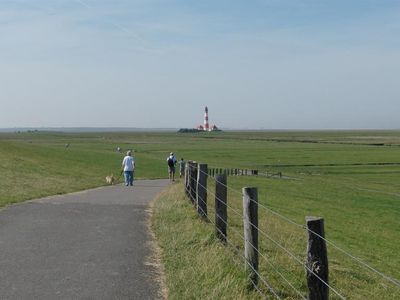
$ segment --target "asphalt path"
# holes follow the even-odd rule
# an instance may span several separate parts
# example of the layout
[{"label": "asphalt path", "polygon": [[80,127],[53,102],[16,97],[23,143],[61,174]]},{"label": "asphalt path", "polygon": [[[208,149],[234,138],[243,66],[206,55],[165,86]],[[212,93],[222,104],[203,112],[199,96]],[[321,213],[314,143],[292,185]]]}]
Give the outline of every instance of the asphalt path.
[{"label": "asphalt path", "polygon": [[149,204],[160,191],[168,184],[168,180],[156,180],[152,181],[135,181],[133,187],[118,185],[99,188],[82,192],[45,198],[10,206],[0,211],[0,299],[162,299],[159,268],[154,263],[154,249],[151,244],[152,237],[149,231]]}]

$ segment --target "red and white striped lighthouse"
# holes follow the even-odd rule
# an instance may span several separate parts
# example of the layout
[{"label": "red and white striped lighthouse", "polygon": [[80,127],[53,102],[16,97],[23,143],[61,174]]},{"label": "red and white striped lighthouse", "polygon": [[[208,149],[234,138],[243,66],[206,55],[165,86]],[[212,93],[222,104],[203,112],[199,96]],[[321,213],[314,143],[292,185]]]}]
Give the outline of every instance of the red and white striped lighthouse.
[{"label": "red and white striped lighthouse", "polygon": [[208,112],[208,108],[206,105],[205,109],[204,120],[204,131],[209,131],[209,127]]}]

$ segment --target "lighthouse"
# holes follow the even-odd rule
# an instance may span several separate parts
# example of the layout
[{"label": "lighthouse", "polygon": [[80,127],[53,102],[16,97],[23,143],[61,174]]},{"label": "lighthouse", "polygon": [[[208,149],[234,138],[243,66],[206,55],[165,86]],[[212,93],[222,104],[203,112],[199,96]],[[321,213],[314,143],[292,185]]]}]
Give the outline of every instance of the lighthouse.
[{"label": "lighthouse", "polygon": [[205,109],[204,120],[204,131],[208,131],[210,130],[209,126],[208,113],[208,108],[206,105]]},{"label": "lighthouse", "polygon": [[197,130],[200,131],[207,131],[205,132],[212,131],[221,131],[215,124],[211,126],[210,127],[208,113],[208,108],[206,105],[204,115],[204,123],[200,125],[197,126]]}]

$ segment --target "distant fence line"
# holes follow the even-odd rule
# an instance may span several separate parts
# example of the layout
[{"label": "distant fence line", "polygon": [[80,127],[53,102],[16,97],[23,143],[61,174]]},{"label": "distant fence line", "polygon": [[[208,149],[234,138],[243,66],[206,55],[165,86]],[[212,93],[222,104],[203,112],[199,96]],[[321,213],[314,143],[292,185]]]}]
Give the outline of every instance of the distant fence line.
[{"label": "distant fence line", "polygon": [[[305,263],[269,236],[258,227],[258,189],[255,187],[243,187],[242,191],[243,201],[243,211],[242,218],[244,229],[244,235],[241,235],[244,243],[244,253],[238,254],[244,259],[247,272],[249,276],[249,284],[255,289],[265,296],[260,287],[260,281],[276,298],[280,298],[278,294],[259,272],[259,258],[265,258],[264,254],[260,252],[258,245],[258,237],[259,233],[268,238],[271,242],[275,243],[305,268],[308,288],[308,298],[304,297],[304,292],[298,290],[278,271],[278,275],[303,299],[328,299],[330,290],[340,298],[345,299],[342,295],[329,285],[328,274],[328,265],[327,250],[324,235],[324,220],[321,218],[306,218],[308,233],[308,238],[307,257]],[[228,175],[240,176],[249,175],[259,175],[258,170],[227,169],[215,168],[208,169],[208,164],[199,164],[193,161],[187,161],[185,171],[185,178],[184,182],[186,194],[191,202],[195,207],[199,216],[209,221],[215,225],[216,236],[225,245],[229,244],[229,240],[227,235],[228,217],[228,207],[240,216],[241,214],[231,208],[228,203],[227,192],[228,187],[227,180]],[[212,194],[207,187],[207,181],[209,176],[214,177],[215,181],[215,221],[211,220],[208,216],[207,198],[209,193]],[[236,247],[232,247],[237,251]]]},{"label": "distant fence line", "polygon": [[218,168],[212,167],[207,169],[209,170],[207,171],[209,176],[214,176],[220,174],[225,174],[229,176],[256,176],[273,177],[277,177],[282,178],[282,172],[274,172],[276,173],[266,171],[262,172],[257,169],[253,169],[231,168]]}]

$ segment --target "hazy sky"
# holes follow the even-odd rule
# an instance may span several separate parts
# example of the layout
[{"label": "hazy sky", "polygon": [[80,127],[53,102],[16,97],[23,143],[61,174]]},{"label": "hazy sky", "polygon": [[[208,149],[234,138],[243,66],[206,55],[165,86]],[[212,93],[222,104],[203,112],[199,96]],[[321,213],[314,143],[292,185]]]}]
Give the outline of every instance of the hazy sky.
[{"label": "hazy sky", "polygon": [[136,0],[0,0],[0,127],[169,127],[194,127],[203,122],[203,111],[206,104],[210,110],[210,122],[224,128],[285,129],[385,128],[400,128],[400,1],[394,0]]}]

